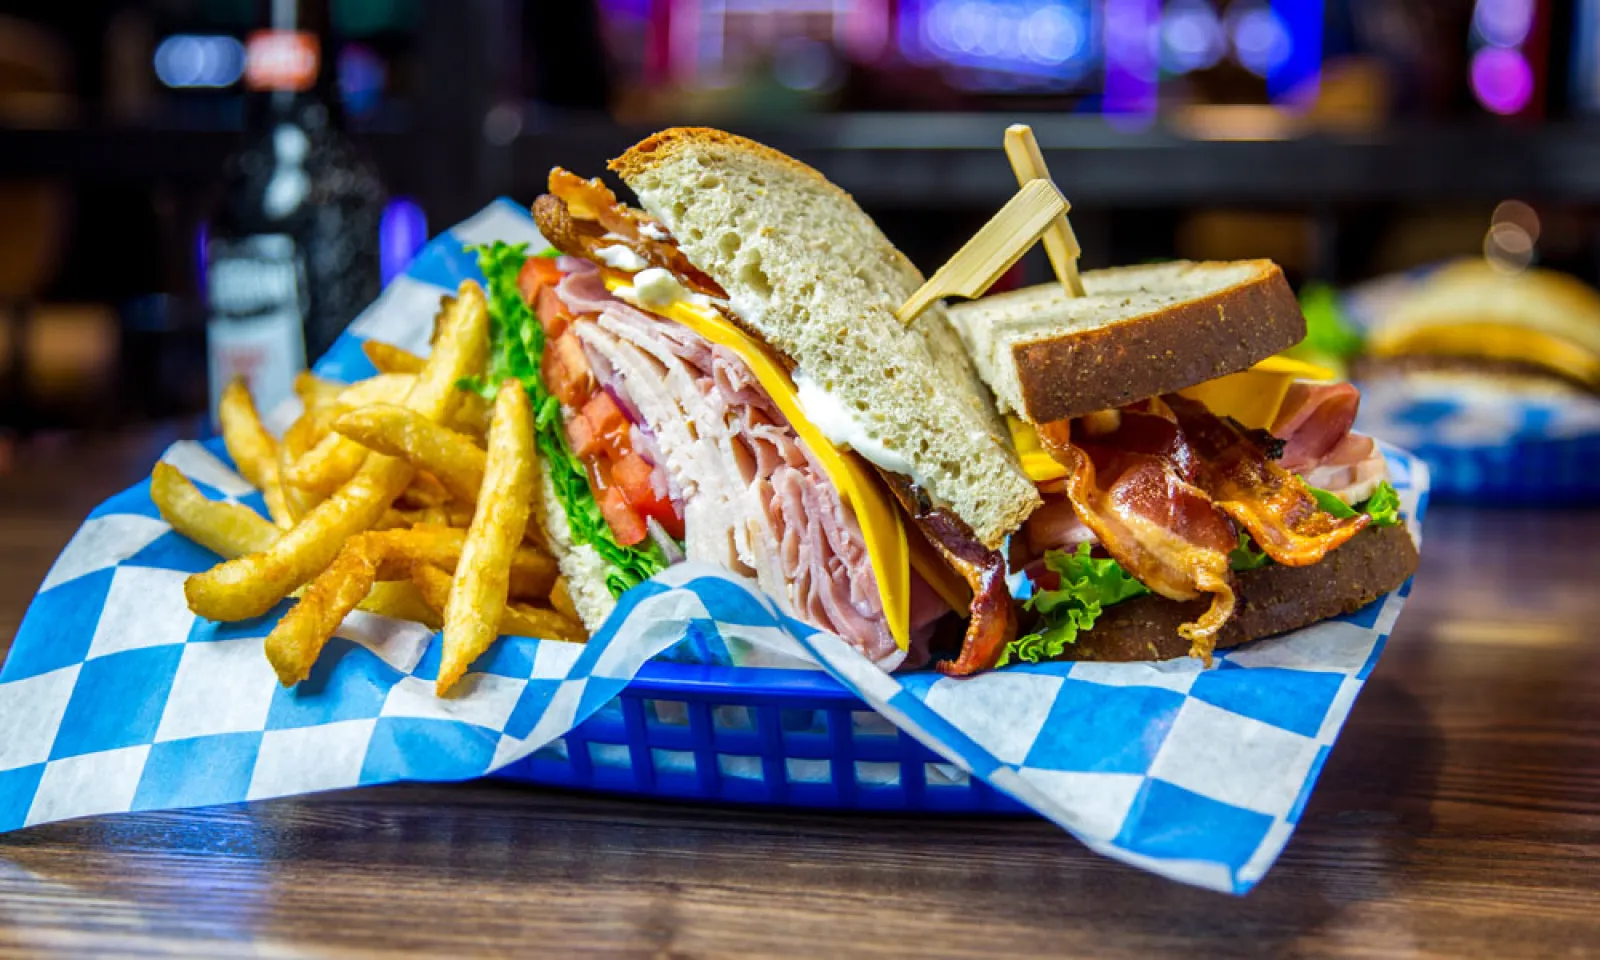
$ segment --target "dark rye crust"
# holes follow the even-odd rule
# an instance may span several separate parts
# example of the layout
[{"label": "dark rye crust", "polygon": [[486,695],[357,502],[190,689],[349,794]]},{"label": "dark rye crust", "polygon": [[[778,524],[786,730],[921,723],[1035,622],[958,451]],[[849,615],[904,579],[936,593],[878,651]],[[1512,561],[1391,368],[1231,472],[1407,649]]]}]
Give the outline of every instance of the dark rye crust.
[{"label": "dark rye crust", "polygon": [[1026,419],[1038,423],[1080,416],[1181,389],[1245,369],[1300,342],[1306,335],[1305,321],[1295,297],[1277,264],[1262,260],[1263,272],[1250,280],[1205,297],[1181,303],[1099,329],[1013,345]]},{"label": "dark rye crust", "polygon": [[[1333,616],[1354,611],[1401,586],[1416,570],[1420,557],[1404,525],[1367,529],[1311,567],[1290,567],[1273,564],[1236,575],[1238,609],[1219,634],[1218,650],[1307,626]],[[1189,655],[1189,642],[1178,635],[1179,625],[1196,620],[1208,607],[1209,599],[1177,602],[1151,594],[1108,607],[1093,627],[1069,647],[1064,659],[1125,662],[1173,659]]]}]

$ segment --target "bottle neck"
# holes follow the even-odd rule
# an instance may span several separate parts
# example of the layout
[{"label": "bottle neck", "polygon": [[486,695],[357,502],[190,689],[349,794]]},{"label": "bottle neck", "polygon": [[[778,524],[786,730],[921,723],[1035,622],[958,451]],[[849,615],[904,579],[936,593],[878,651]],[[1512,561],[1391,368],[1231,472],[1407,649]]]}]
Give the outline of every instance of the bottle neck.
[{"label": "bottle neck", "polygon": [[256,123],[291,121],[309,125],[340,125],[342,117],[336,85],[337,53],[327,0],[262,0],[259,21],[262,25],[247,37],[245,83],[251,100],[250,118]]}]

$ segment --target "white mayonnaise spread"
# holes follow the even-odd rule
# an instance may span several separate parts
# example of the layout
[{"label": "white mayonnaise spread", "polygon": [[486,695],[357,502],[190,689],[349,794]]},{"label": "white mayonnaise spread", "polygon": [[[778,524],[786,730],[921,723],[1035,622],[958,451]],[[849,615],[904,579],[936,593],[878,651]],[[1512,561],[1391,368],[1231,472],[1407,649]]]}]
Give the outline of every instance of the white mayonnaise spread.
[{"label": "white mayonnaise spread", "polygon": [[842,401],[828,392],[801,370],[797,369],[793,374],[797,399],[807,418],[835,445],[850,448],[872,463],[886,470],[906,475],[920,483],[920,479],[914,471],[910,462],[899,453],[884,446]]},{"label": "white mayonnaise spread", "polygon": [[650,310],[663,310],[677,303],[685,303],[704,308],[712,305],[712,299],[704,295],[688,291],[669,270],[661,268],[642,269],[634,275],[632,285],[619,287],[612,293],[620,299]]},{"label": "white mayonnaise spread", "polygon": [[614,269],[630,272],[643,270],[647,266],[647,262],[631,249],[618,245],[597,248],[595,253],[606,265]]},{"label": "white mayonnaise spread", "polygon": [[646,222],[639,225],[639,232],[644,236],[651,239],[659,241],[667,241],[671,239],[670,234],[653,223]]}]

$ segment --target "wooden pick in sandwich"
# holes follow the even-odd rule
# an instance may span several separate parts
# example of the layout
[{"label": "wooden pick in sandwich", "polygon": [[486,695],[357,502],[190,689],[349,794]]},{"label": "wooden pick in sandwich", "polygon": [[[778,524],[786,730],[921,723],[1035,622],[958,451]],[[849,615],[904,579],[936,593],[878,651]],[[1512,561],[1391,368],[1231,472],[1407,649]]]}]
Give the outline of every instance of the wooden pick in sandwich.
[{"label": "wooden pick in sandwich", "polygon": [[900,307],[896,314],[903,323],[909,323],[933,302],[948,296],[978,297],[988,290],[999,277],[1027,251],[1067,208],[1066,201],[1048,179],[1035,179],[1028,183],[938,271]]},{"label": "wooden pick in sandwich", "polygon": [[[1045,231],[1042,238],[1050,262],[1057,278],[1070,296],[1080,297],[1085,293],[1076,265],[1082,252],[1065,213],[1071,208],[1067,203],[1067,207]],[[1004,139],[1005,151],[1021,187],[1035,180],[1051,180],[1050,175],[1039,146],[1030,127],[1024,124],[1016,124],[1007,128]]]}]

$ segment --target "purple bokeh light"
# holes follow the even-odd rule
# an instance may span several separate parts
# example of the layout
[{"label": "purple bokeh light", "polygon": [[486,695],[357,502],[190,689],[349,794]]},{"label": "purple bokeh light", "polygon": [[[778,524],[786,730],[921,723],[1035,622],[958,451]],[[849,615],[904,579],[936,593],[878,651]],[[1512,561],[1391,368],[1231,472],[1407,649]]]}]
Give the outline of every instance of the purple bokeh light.
[{"label": "purple bokeh light", "polygon": [[1520,50],[1486,46],[1473,56],[1470,71],[1472,89],[1480,103],[1487,109],[1497,114],[1508,115],[1518,113],[1528,105],[1534,90],[1534,79],[1531,66]]}]

